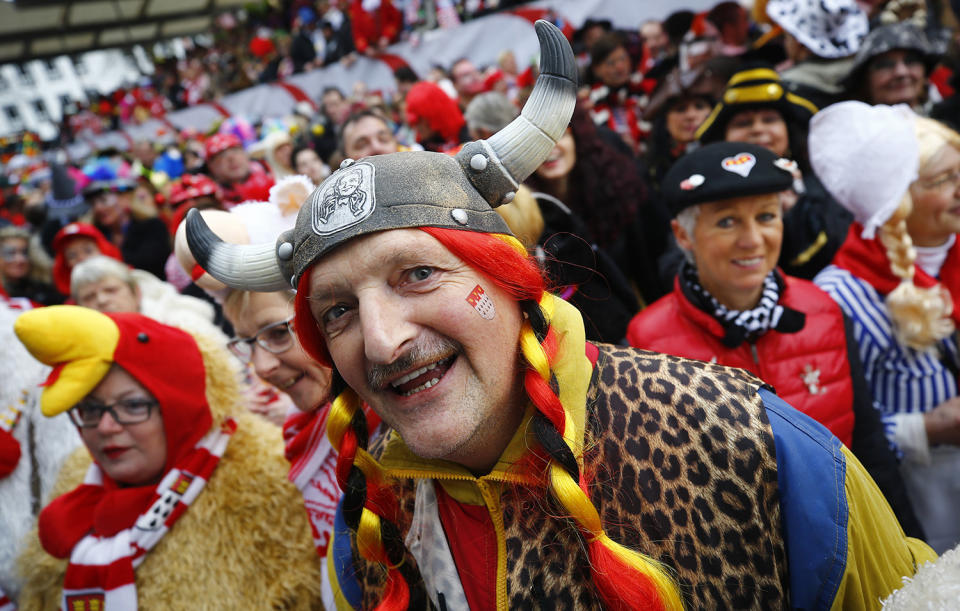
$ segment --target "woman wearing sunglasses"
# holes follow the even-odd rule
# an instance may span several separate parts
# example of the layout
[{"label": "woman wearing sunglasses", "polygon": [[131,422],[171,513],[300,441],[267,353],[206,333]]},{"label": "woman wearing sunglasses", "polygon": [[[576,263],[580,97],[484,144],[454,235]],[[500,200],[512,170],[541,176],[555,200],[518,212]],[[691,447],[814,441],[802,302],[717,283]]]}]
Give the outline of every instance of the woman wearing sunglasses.
[{"label": "woman wearing sunglasses", "polygon": [[14,331],[33,356],[54,368],[41,397],[41,410],[49,417],[67,410],[88,452],[75,454],[63,467],[54,494],[60,494],[39,514],[38,538],[29,543],[19,562],[26,579],[19,601],[20,608],[63,609],[207,608],[318,608],[322,565],[312,548],[310,531],[296,489],[288,483],[277,430],[244,410],[236,365],[217,342],[170,327],[135,313],[103,313],[75,306],[54,306],[26,312],[17,319]]}]

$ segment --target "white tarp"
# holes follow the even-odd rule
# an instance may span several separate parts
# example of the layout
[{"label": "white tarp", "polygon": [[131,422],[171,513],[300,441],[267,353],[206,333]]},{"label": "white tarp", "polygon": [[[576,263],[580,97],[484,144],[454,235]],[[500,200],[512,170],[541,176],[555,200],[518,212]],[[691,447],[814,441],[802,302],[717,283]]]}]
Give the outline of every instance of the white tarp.
[{"label": "white tarp", "polygon": [[[499,53],[506,48],[512,50],[520,66],[528,65],[538,54],[539,47],[532,23],[526,19],[506,12],[492,14],[451,29],[437,29],[418,34],[413,39],[390,46],[387,53],[403,58],[419,76],[425,76],[434,63],[446,67],[460,57],[466,57],[481,67],[495,64]],[[622,29],[638,28],[647,19],[661,19],[678,10],[704,11],[716,4],[717,0],[542,0],[520,8],[552,8],[560,18],[579,28],[587,18],[609,19],[615,27]],[[201,104],[167,114],[166,120],[178,130],[190,127],[205,131],[216,121],[224,118],[223,110],[232,115],[238,115],[254,122],[264,118],[276,118],[290,114],[297,102],[293,94],[282,86],[270,84],[257,86],[228,95],[219,101],[219,108],[209,104]],[[334,85],[349,96],[355,84],[362,81],[370,91],[379,90],[388,96],[397,90],[391,68],[383,61],[360,57],[350,66],[337,64],[291,77],[286,80],[317,104],[324,88]],[[126,136],[106,134],[96,138],[93,144],[106,142],[125,150],[131,140],[146,139],[165,141],[169,132],[168,126],[162,121],[151,121],[143,125],[125,127]]]}]

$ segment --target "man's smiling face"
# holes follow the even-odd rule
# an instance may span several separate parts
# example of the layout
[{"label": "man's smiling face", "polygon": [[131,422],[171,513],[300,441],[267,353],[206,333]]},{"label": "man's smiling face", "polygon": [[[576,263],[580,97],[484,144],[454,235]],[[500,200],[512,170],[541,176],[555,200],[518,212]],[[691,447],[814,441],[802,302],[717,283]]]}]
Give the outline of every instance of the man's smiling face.
[{"label": "man's smiling face", "polygon": [[[477,471],[489,468],[501,453],[520,420],[526,403],[518,345],[522,316],[517,302],[451,253],[431,235],[416,229],[400,229],[371,234],[348,242],[321,260],[310,272],[310,308],[325,339],[333,363],[347,384],[402,436],[408,447],[420,457],[451,459]],[[479,285],[493,303],[493,319],[486,318],[467,300]]]}]

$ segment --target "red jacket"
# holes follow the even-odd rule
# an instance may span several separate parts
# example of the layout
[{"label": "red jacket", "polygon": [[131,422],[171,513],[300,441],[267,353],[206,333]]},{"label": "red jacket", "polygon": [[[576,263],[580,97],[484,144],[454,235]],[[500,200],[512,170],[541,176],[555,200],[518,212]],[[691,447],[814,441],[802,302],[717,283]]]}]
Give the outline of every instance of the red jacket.
[{"label": "red jacket", "polygon": [[780,397],[825,426],[849,447],[854,427],[853,388],[847,351],[847,341],[842,312],[835,302],[811,282],[784,275],[786,286],[780,298],[780,304],[805,313],[804,328],[795,333],[766,332],[753,344],[745,342],[735,349],[728,348],[721,342],[725,332],[715,318],[692,304],[683,294],[676,279],[673,291],[635,316],[628,326],[627,338],[631,346],[746,369],[773,386]]}]

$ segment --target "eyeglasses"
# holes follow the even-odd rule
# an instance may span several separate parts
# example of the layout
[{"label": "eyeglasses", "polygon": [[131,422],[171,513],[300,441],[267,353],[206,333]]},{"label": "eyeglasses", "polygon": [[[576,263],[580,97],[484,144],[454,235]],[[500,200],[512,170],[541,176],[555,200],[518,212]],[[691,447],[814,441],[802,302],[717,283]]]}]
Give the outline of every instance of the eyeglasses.
[{"label": "eyeglasses", "polygon": [[923,65],[923,60],[922,56],[914,52],[906,52],[901,57],[893,56],[882,56],[872,61],[869,65],[870,72],[888,72],[893,70],[900,63],[909,68]]},{"label": "eyeglasses", "polygon": [[940,188],[944,186],[949,185],[954,188],[960,185],[960,166],[952,170],[946,171],[927,180],[921,181],[919,184],[923,187],[931,190]]},{"label": "eyeglasses", "polygon": [[12,259],[19,256],[19,257],[28,258],[28,250],[14,247],[5,247],[0,250],[0,257],[7,260]]},{"label": "eyeglasses", "polygon": [[290,348],[293,344],[293,338],[291,326],[292,317],[264,326],[252,337],[245,338],[239,337],[230,340],[227,345],[231,352],[246,362],[252,358],[254,342],[267,351],[274,354],[281,354]]},{"label": "eyeglasses", "polygon": [[93,428],[98,426],[104,413],[109,413],[116,423],[123,425],[140,423],[149,419],[152,409],[159,404],[154,398],[130,398],[121,400],[109,405],[93,400],[85,400],[79,403],[69,411],[70,416],[75,425],[82,428]]}]

